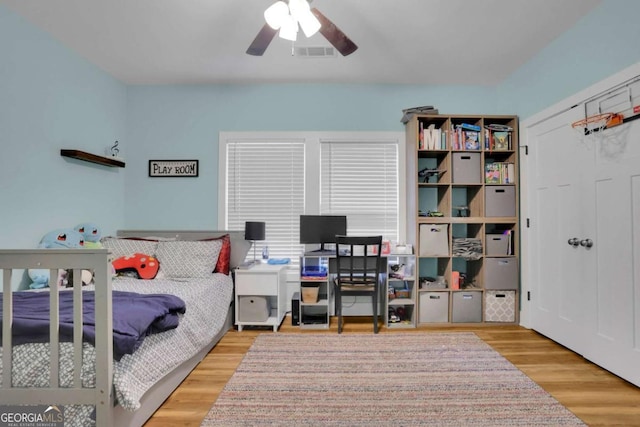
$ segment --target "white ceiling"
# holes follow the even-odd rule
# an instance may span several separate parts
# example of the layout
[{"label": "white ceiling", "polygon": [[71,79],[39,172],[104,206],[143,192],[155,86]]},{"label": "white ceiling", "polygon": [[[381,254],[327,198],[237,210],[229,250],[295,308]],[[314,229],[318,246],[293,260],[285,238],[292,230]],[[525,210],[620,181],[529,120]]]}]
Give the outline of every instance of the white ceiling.
[{"label": "white ceiling", "polygon": [[[383,83],[493,85],[502,81],[596,6],[602,0],[313,0],[312,4],[349,36],[360,48],[348,57],[305,58],[291,55],[292,43],[275,37],[263,57],[248,56],[245,51],[264,23],[263,11],[276,0],[0,0],[3,4],[116,78],[128,84],[246,83],[282,82]],[[301,31],[295,46],[331,46],[319,33],[307,40]]]}]

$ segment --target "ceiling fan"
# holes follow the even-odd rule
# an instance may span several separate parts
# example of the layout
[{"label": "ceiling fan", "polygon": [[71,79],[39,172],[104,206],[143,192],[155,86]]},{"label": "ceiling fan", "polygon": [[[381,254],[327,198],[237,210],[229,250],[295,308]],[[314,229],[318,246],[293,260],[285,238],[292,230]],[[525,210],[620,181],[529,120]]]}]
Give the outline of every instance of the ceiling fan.
[{"label": "ceiling fan", "polygon": [[257,35],[245,53],[256,56],[262,56],[275,36],[279,32],[280,37],[288,40],[295,41],[299,25],[308,38],[318,31],[344,56],[351,54],[359,47],[348,37],[331,21],[316,8],[311,8],[306,0],[288,0],[288,3],[277,1],[264,12],[266,22]]}]

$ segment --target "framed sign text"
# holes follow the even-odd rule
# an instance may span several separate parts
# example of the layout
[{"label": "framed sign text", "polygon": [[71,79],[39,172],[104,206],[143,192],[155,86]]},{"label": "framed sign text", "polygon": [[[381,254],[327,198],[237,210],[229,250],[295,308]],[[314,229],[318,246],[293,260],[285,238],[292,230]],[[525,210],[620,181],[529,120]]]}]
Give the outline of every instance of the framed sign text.
[{"label": "framed sign text", "polygon": [[148,173],[150,177],[198,177],[199,171],[199,160],[149,160]]}]

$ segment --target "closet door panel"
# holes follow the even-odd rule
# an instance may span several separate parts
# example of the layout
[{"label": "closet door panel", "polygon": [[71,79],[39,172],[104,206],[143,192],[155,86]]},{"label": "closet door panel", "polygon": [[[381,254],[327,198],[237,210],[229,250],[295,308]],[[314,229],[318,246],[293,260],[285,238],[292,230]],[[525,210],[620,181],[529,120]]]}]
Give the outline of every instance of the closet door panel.
[{"label": "closet door panel", "polygon": [[[532,240],[531,244],[532,304],[531,322],[534,329],[572,349],[579,352],[584,348],[584,312],[580,309],[584,304],[584,280],[579,239],[585,232],[583,223],[580,219],[584,203],[582,198],[583,188],[582,175],[585,167],[593,158],[593,152],[577,141],[569,124],[580,117],[572,110],[548,120],[533,128],[529,162],[533,165],[535,179],[532,191]],[[569,239],[577,239],[573,245],[569,243]]]},{"label": "closet door panel", "polygon": [[596,155],[596,164],[586,186],[585,198],[592,201],[586,216],[593,238],[593,246],[585,251],[585,266],[593,280],[588,282],[593,286],[586,293],[588,297],[585,311],[593,314],[587,318],[586,328],[589,332],[588,346],[583,356],[640,386],[640,343],[638,334],[640,314],[638,268],[640,261],[640,248],[638,241],[640,218],[637,208],[639,196],[638,183],[640,179],[640,122],[634,121],[617,128],[607,129],[601,138],[595,138],[593,142]]},{"label": "closet door panel", "polygon": [[[528,288],[532,294],[529,310],[531,327],[568,347],[609,371],[640,387],[640,115],[640,68],[635,67],[632,75],[617,76],[605,84],[594,85],[581,103],[571,99],[572,109],[563,111],[561,106],[544,119],[526,127],[529,152],[535,155],[527,159],[527,214],[532,217],[532,225],[527,237]],[[625,121],[621,124],[582,135],[573,131],[570,123],[604,111],[621,112]],[[578,246],[567,245],[567,239],[578,239]],[[558,302],[551,297],[555,291],[558,296]]]}]

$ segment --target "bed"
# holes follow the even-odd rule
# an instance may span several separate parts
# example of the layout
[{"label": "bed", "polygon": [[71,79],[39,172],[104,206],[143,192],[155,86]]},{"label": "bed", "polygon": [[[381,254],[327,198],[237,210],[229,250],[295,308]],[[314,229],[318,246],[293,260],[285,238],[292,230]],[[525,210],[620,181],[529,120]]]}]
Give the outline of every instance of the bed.
[{"label": "bed", "polygon": [[[105,249],[65,250],[42,249],[36,250],[0,250],[3,295],[10,294],[13,272],[31,268],[49,269],[52,280],[60,268],[73,271],[73,286],[68,288],[54,288],[57,292],[44,291],[51,308],[53,325],[61,322],[62,305],[73,294],[73,319],[81,319],[88,304],[75,304],[90,295],[95,297],[95,345],[82,342],[82,322],[73,321],[72,330],[73,342],[62,342],[56,328],[50,328],[48,343],[17,344],[21,339],[11,334],[13,311],[19,304],[18,297],[2,299],[2,349],[12,348],[11,352],[1,351],[0,400],[7,405],[64,405],[65,426],[85,426],[94,421],[97,426],[141,426],[232,326],[233,276],[224,272],[211,273],[211,254],[220,248],[215,264],[216,272],[221,265],[222,246],[228,241],[230,250],[224,270],[230,272],[243,261],[250,246],[240,231],[160,231],[120,230],[116,237],[103,239]],[[114,356],[114,335],[118,335],[120,319],[118,297],[128,293],[176,296],[186,304],[186,313],[182,315],[176,328],[146,336],[134,353]],[[112,277],[111,264],[112,259],[131,251],[155,255],[160,262],[160,271],[154,280],[142,280],[129,277]],[[93,285],[83,286],[80,280],[84,269],[93,271]]]}]

